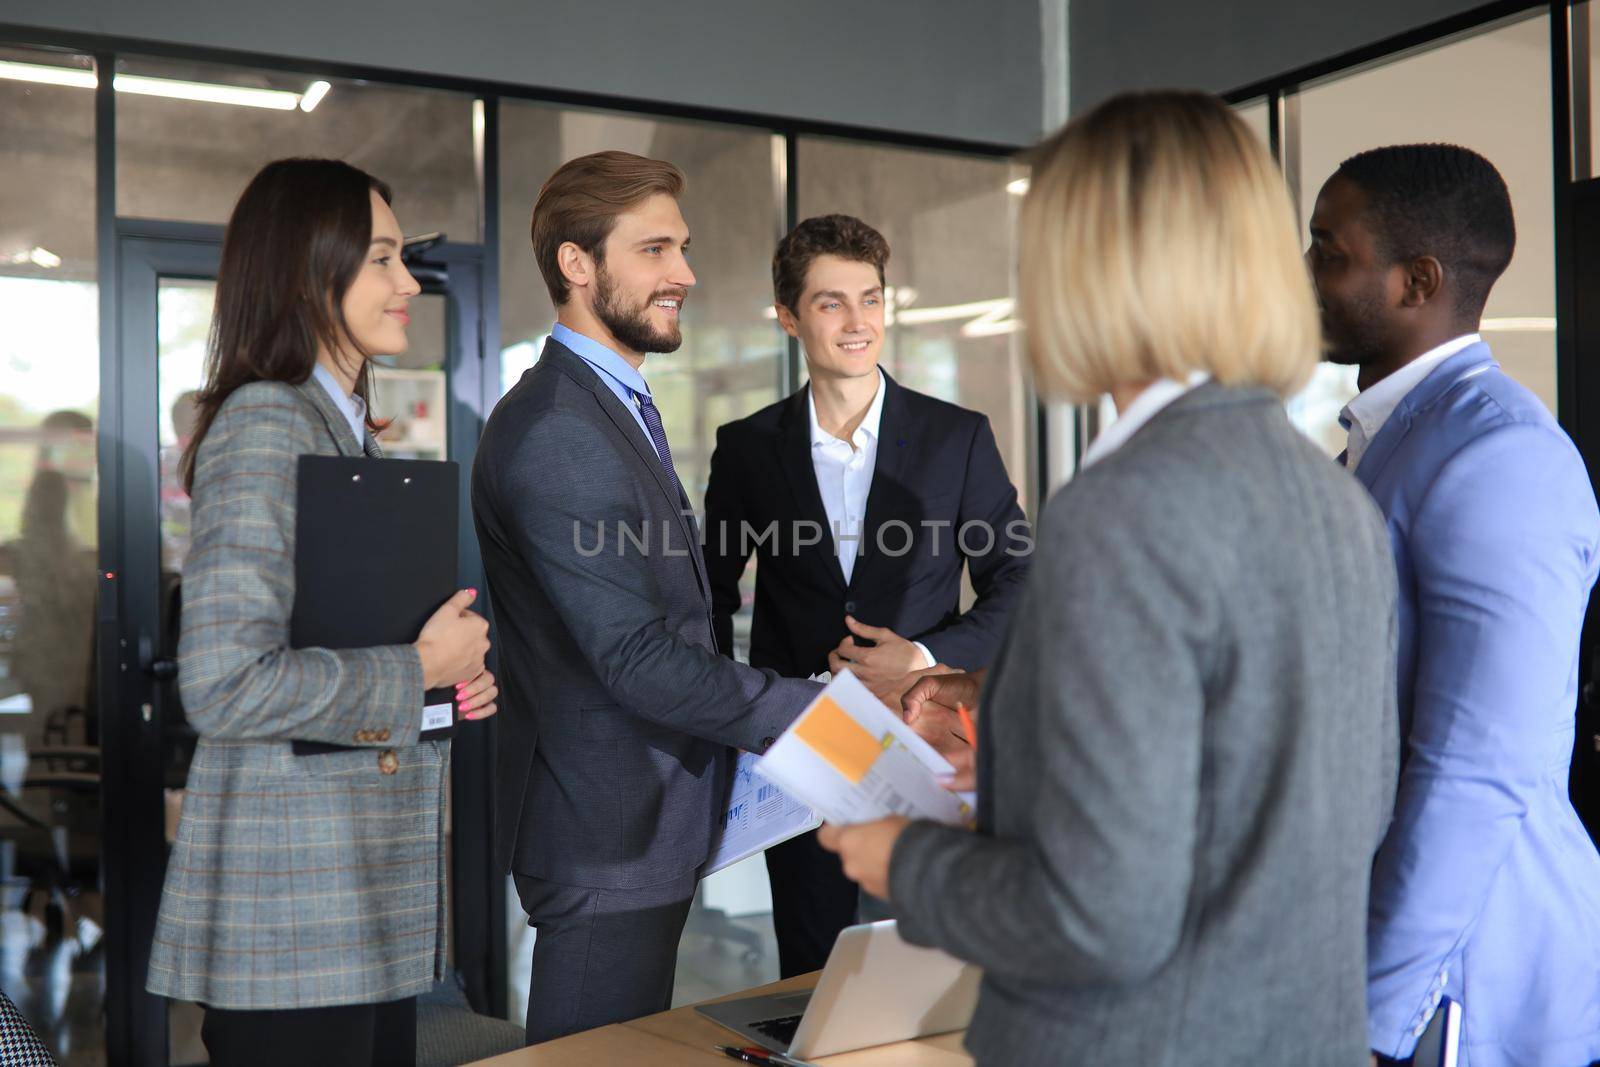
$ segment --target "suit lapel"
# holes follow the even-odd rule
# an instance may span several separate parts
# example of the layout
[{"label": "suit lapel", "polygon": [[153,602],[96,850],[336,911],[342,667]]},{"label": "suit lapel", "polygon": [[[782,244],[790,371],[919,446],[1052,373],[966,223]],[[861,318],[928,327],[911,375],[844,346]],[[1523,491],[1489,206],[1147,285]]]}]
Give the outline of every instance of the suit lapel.
[{"label": "suit lapel", "polygon": [[[358,457],[368,453],[363,442],[358,442],[352,433],[344,413],[340,410],[324,388],[315,378],[309,378],[294,386],[316,411],[323,422],[340,455],[352,457]],[[366,435],[370,441],[370,433]],[[381,458],[381,450],[377,453]]]},{"label": "suit lapel", "polygon": [[595,397],[601,408],[631,446],[637,458],[671,505],[677,508],[681,491],[675,479],[670,480],[656,452],[631,413],[610,389],[600,380],[596,371],[578,355],[553,339],[547,341],[540,361],[548,360],[561,368]]},{"label": "suit lapel", "polygon": [[915,450],[904,401],[904,390],[884,371],[883,387],[886,391],[880,421],[875,463],[866,504],[861,543],[861,556],[857,559],[851,581],[851,588],[860,587],[863,574],[871,570],[874,559],[879,556],[877,541],[880,527],[892,518],[891,498],[904,483],[904,476]]},{"label": "suit lapel", "polygon": [[658,455],[633,416],[587,362],[557,341],[549,338],[541,355],[541,362],[548,360],[592,394],[601,409],[631,446],[647,477],[656,484],[677,516],[679,528],[685,538],[703,594],[708,589],[703,558],[700,552],[698,530],[684,490],[674,474],[670,479]]},{"label": "suit lapel", "polygon": [[1370,491],[1406,436],[1417,414],[1431,406],[1464,377],[1497,366],[1487,345],[1479,342],[1446,359],[1436,367],[1401,400],[1369,446],[1354,474]]},{"label": "suit lapel", "polygon": [[[809,384],[792,395],[786,407],[781,428],[781,462],[801,521],[814,522],[823,532],[822,541],[812,549],[822,555],[824,567],[840,589],[847,587],[833,544],[832,533],[821,497],[812,455],[809,408]],[[795,530],[784,532],[793,538]]]}]

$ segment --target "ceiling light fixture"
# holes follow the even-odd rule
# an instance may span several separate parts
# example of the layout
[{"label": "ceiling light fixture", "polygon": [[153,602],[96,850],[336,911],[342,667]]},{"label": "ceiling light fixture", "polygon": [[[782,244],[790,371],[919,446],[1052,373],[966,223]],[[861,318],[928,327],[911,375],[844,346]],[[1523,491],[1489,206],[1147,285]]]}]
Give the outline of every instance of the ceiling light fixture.
[{"label": "ceiling light fixture", "polygon": [[311,113],[331,89],[331,84],[324,80],[317,80],[310,84],[300,98],[298,106],[302,112]]},{"label": "ceiling light fixture", "polygon": [[[329,82],[319,80],[312,83],[303,94],[282,90],[227,85],[134,75],[118,74],[113,77],[113,89],[132,94],[287,111],[298,108],[306,113],[312,111],[331,89]],[[98,83],[95,71],[0,60],[0,79],[93,89]]]},{"label": "ceiling light fixture", "polygon": [[1553,332],[1556,328],[1556,319],[1552,317],[1494,317],[1481,319],[1479,332]]},{"label": "ceiling light fixture", "polygon": [[52,269],[59,267],[62,261],[58,255],[40,246],[35,246],[29,249],[20,250],[5,256],[1,261],[10,265],[18,265],[26,263],[31,263],[41,268]]}]

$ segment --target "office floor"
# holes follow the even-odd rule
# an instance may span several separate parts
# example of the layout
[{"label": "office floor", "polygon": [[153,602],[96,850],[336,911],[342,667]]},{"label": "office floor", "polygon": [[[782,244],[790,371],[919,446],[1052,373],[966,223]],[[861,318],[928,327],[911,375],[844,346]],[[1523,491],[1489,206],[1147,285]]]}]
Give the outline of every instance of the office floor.
[{"label": "office floor", "polygon": [[779,977],[777,949],[771,915],[764,913],[728,919],[725,926],[708,927],[693,915],[680,943],[673,999],[675,1007],[776,981]]},{"label": "office floor", "polygon": [[60,936],[51,936],[38,907],[25,911],[13,908],[0,913],[0,985],[54,1053],[61,1067],[101,1067],[105,1064],[103,1015],[104,985],[103,945],[97,893],[85,893],[74,901],[68,929]]},{"label": "office floor", "polygon": [[[10,996],[57,1057],[61,1067],[104,1067],[104,970],[97,894],[86,894],[76,902],[75,932],[59,937],[49,936],[39,908],[0,912],[0,987]],[[680,945],[674,992],[675,1007],[775,981],[778,976],[777,948],[770,914],[761,913],[730,918],[698,906],[691,915]],[[197,1038],[201,1013],[195,1005],[176,1005],[171,1016],[172,1063],[204,1063],[204,1051]]]}]

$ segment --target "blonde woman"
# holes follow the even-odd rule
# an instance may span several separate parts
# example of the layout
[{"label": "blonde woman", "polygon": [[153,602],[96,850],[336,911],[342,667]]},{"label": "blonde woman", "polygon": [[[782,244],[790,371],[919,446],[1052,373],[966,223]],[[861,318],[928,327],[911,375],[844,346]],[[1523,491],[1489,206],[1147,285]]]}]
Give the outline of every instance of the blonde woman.
[{"label": "blonde woman", "polygon": [[[1364,948],[1368,875],[1392,799],[1398,755],[1394,685],[1395,579],[1382,523],[1358,484],[1290,426],[1282,402],[1306,382],[1319,355],[1317,314],[1284,184],[1262,145],[1222,103],[1197,93],[1160,93],[1116,98],[1071,124],[1039,148],[1022,214],[1021,302],[1036,379],[1045,395],[1081,403],[1109,393],[1120,415],[1092,446],[1079,474],[1046,505],[1028,587],[982,693],[976,745],[977,832],[901,819],[823,831],[851,877],[894,902],[903,936],[984,966],[986,974],[967,1044],[980,1063],[1209,1064],[1228,1062],[1366,1064]],[[908,696],[908,715],[944,742],[961,729],[943,709],[978,695],[975,678],[929,678]]]}]

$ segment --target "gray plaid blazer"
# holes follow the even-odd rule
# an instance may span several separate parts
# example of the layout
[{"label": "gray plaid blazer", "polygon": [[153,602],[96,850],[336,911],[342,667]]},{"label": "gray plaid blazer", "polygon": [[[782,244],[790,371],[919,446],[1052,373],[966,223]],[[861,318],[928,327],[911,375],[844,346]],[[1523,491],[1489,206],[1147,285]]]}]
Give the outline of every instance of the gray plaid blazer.
[{"label": "gray plaid blazer", "polygon": [[[262,381],[240,388],[224,403],[198,451],[192,498],[192,540],[184,571],[179,681],[189,719],[199,735],[163,892],[146,983],[152,993],[232,1009],[289,1009],[392,1000],[422,992],[444,971],[445,891],[442,821],[448,743],[418,741],[423,695],[421,663],[410,645],[338,651],[288,648],[294,581],[297,456],[304,454],[382,457],[370,434],[359,444],[326,391],[310,379],[298,386]],[[308,756],[292,755],[291,738],[362,747]]]}]

